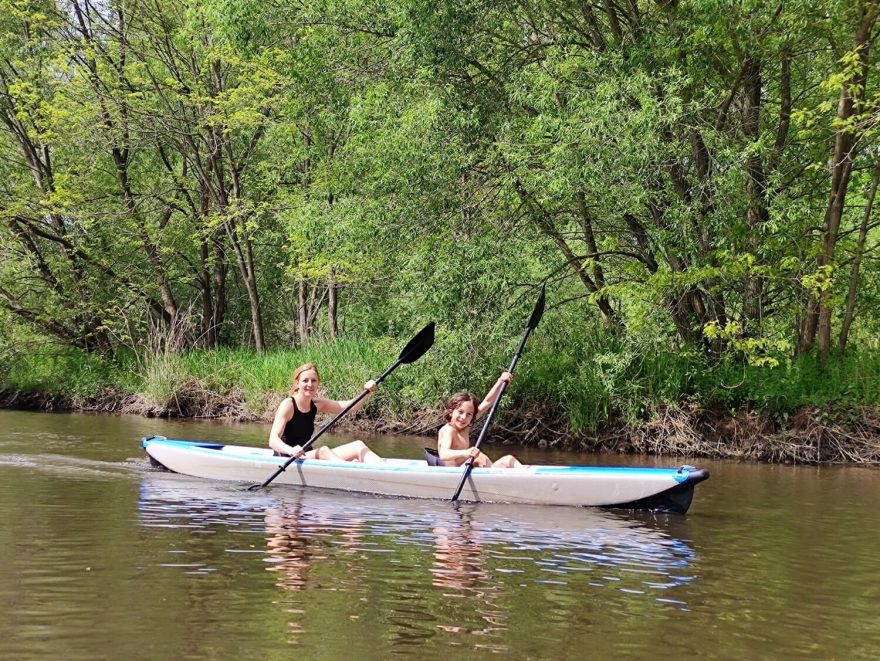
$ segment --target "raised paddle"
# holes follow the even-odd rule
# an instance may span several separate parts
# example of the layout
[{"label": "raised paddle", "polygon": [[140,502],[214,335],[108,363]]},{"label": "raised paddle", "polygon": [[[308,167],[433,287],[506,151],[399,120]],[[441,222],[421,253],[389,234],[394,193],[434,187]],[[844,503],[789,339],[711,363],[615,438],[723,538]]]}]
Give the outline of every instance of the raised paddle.
[{"label": "raised paddle", "polygon": [[[512,373],[520,357],[525,344],[530,334],[538,324],[543,314],[545,290],[543,285],[540,293],[519,344],[514,354],[507,371]],[[501,388],[488,414],[474,447],[478,449],[486,435],[491,422],[508,382],[502,382]],[[472,470],[475,457],[470,456],[464,464],[465,469],[457,488],[451,500],[456,502]]]},{"label": "raised paddle", "polygon": [[[401,364],[414,362],[430,349],[434,342],[435,323],[431,322],[413,337],[400,353],[397,361],[383,373],[374,380],[377,385],[383,381],[389,374]],[[369,390],[365,389],[358,397],[353,400],[338,414],[311,437],[302,447],[303,451],[307,450],[312,444],[328,430],[362,399],[368,394]],[[267,486],[293,462],[298,458],[292,457],[282,465],[266,480],[259,484],[251,485],[248,490],[255,491]]]}]

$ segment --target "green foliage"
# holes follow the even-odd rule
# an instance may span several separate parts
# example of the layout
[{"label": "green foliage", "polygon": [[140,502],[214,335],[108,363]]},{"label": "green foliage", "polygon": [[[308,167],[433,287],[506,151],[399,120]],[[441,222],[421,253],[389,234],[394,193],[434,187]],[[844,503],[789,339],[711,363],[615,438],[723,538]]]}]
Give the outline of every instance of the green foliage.
[{"label": "green foliage", "polygon": [[[399,418],[436,405],[456,389],[483,393],[509,358],[540,282],[548,284],[550,309],[504,405],[553,405],[564,411],[574,430],[593,430],[613,416],[635,421],[678,402],[774,408],[842,398],[869,402],[875,397],[850,355],[872,356],[880,328],[880,270],[875,259],[862,260],[849,352],[820,377],[794,345],[809,306],[821,297],[839,328],[873,169],[878,50],[853,48],[859,14],[852,2],[799,0],[781,5],[716,1],[592,5],[541,1],[521,3],[337,0],[158,3],[135,3],[122,14],[90,6],[92,32],[85,32],[64,3],[0,1],[0,301],[26,351],[0,342],[0,361],[12,382],[38,388],[22,370],[32,354],[37,375],[53,370],[40,346],[50,339],[131,367],[93,380],[134,381],[144,397],[162,407],[183,391],[212,393],[263,412],[268,394],[284,388],[290,363],[309,359],[327,365],[326,382],[349,393],[429,319],[439,324],[431,361],[400,372],[376,403]],[[853,138],[853,163],[841,226],[831,238],[821,233],[831,185],[828,156],[839,137]],[[172,351],[151,344],[155,328],[174,329],[184,319],[181,345]],[[853,115],[838,119],[841,90],[859,93]],[[331,290],[338,293],[338,340],[326,311]],[[260,320],[269,349],[264,358],[251,355]],[[879,237],[871,225],[864,248],[870,255]],[[89,376],[68,375],[89,392]],[[833,239],[835,256],[820,261]]]},{"label": "green foliage", "polygon": [[[597,328],[586,334],[571,335],[559,315],[551,313],[533,335],[502,405],[502,412],[512,408],[540,410],[558,417],[574,435],[593,435],[610,419],[637,425],[653,417],[661,408],[674,408],[686,403],[725,410],[752,409],[783,419],[801,406],[814,406],[827,411],[880,404],[880,350],[854,352],[831,362],[824,372],[812,356],[771,367],[751,365],[741,360],[709,361],[699,352],[661,351],[610,337]],[[3,391],[58,396],[73,401],[103,403],[105,398],[138,393],[153,411],[178,411],[184,397],[212,403],[216,410],[237,410],[246,417],[267,420],[289,388],[292,371],[305,361],[318,364],[327,397],[346,399],[360,393],[364,382],[385,370],[397,358],[402,340],[388,338],[378,341],[354,340],[314,343],[302,349],[261,353],[243,350],[194,351],[153,357],[145,362],[123,353],[111,361],[70,349],[19,354],[0,362],[4,371]],[[380,386],[365,414],[387,420],[407,421],[424,412],[438,413],[445,399],[454,391],[466,389],[482,397],[502,368],[493,367],[464,374],[449,346],[461,338],[446,335],[418,363],[399,368]],[[500,362],[509,360],[509,346],[492,353]],[[183,407],[186,412],[210,416],[213,410]]]},{"label": "green foliage", "polygon": [[125,392],[134,385],[119,365],[98,356],[74,349],[48,346],[35,351],[7,356],[3,363],[5,369],[4,388],[8,392],[31,393],[52,396],[61,396],[75,400],[86,401],[98,399],[108,389],[113,389],[117,392]]}]

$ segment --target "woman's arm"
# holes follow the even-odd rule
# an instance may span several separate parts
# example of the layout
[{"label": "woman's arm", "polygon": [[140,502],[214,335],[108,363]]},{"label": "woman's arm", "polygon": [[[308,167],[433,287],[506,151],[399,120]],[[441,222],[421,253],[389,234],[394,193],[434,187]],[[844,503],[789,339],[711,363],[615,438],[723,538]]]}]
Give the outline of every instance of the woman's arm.
[{"label": "woman's arm", "polygon": [[513,378],[510,372],[504,371],[481,402],[473,419],[475,419],[490,409],[500,396],[504,383],[509,384]]},{"label": "woman's arm", "polygon": [[[323,413],[338,414],[353,402],[356,398],[349,400],[335,400],[320,398],[314,398],[314,402],[319,412]],[[364,390],[369,391],[367,395],[356,404],[349,412],[356,413],[362,409],[370,398],[370,396],[376,388],[377,384],[373,380],[369,380],[364,385]]]},{"label": "woman's arm", "polygon": [[269,440],[269,446],[277,452],[294,456],[298,456],[302,451],[301,446],[289,446],[281,437],[287,423],[291,418],[293,414],[293,400],[290,398],[285,398],[279,405],[270,431]]}]

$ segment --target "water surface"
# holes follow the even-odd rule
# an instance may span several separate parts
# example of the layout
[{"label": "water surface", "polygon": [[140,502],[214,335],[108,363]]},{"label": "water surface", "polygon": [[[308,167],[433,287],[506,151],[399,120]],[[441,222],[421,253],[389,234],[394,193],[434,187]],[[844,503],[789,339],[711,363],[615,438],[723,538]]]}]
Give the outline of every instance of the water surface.
[{"label": "water surface", "polygon": [[[687,460],[712,470],[711,480],[699,485],[689,515],[653,515],[588,509],[464,504],[393,499],[283,487],[248,493],[241,485],[214,483],[151,469],[137,441],[146,434],[262,445],[268,430],[264,426],[152,420],[139,418],[0,411],[0,604],[0,658],[291,658],[387,658],[393,656],[481,658],[500,654],[517,658],[670,658],[697,653],[708,658],[876,658],[880,653],[877,505],[880,500],[880,471],[865,468],[772,466]],[[676,459],[603,457],[513,449],[530,462],[677,465]],[[366,438],[383,455],[418,457],[428,438]],[[511,450],[489,447],[490,456]]]}]

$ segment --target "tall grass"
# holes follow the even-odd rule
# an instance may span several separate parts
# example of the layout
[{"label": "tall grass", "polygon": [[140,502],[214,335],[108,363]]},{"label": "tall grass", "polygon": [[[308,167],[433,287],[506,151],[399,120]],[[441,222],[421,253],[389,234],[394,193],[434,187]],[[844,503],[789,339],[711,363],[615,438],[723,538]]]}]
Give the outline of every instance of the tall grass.
[{"label": "tall grass", "polygon": [[[532,335],[503,408],[554,410],[574,435],[592,433],[609,420],[622,420],[635,425],[652,418],[661,409],[692,405],[736,410],[746,407],[782,417],[803,405],[830,409],[880,404],[880,349],[864,348],[834,359],[822,372],[813,357],[782,361],[777,367],[752,367],[732,360],[713,362],[700,353],[667,351],[645,347],[600,333],[565,334],[548,325],[547,332]],[[230,414],[253,419],[267,419],[289,389],[291,372],[301,363],[314,362],[321,372],[323,395],[344,400],[360,393],[364,381],[381,373],[394,362],[405,340],[345,338],[260,354],[241,349],[183,351],[169,344],[153,347],[153,353],[121,352],[109,360],[68,349],[45,349],[4,357],[0,390],[68,398],[77,403],[139,394],[158,412],[207,415]],[[439,335],[434,348],[415,365],[404,365],[388,378],[372,399],[367,415],[401,423],[426,412],[437,412],[449,393],[467,388],[482,396],[508,360],[515,340],[508,346],[479,347],[457,334]]]},{"label": "tall grass", "polygon": [[142,391],[160,403],[176,393],[187,392],[190,400],[199,392],[204,400],[225,401],[229,407],[235,406],[243,417],[266,418],[289,389],[291,374],[298,365],[308,362],[316,364],[322,376],[322,395],[333,398],[350,398],[359,393],[364,382],[376,374],[382,359],[373,343],[350,339],[328,343],[314,344],[298,349],[271,351],[260,354],[242,349],[195,350],[174,354],[163,354],[143,363]]},{"label": "tall grass", "polygon": [[137,386],[139,381],[118,363],[66,347],[47,347],[25,354],[7,356],[0,385],[4,391],[63,397],[81,401],[94,399],[109,389],[123,391]]},{"label": "tall grass", "polygon": [[753,366],[734,359],[715,361],[700,353],[683,351],[674,352],[642,347],[617,338],[592,335],[582,338],[555,339],[547,336],[536,338],[530,350],[529,360],[517,376],[517,385],[527,380],[527,386],[517,389],[523,405],[554,402],[575,434],[592,433],[611,418],[635,424],[648,420],[661,409],[693,405],[734,410],[747,408],[771,415],[787,414],[801,407],[840,408],[880,404],[880,350],[865,348],[834,359],[822,371],[813,355],[781,360],[778,366]]}]

